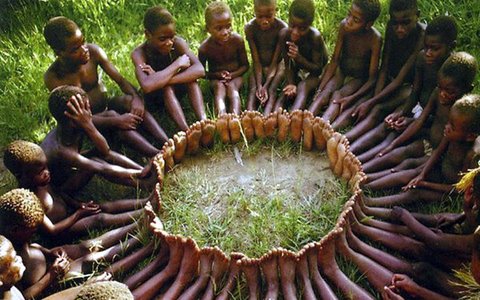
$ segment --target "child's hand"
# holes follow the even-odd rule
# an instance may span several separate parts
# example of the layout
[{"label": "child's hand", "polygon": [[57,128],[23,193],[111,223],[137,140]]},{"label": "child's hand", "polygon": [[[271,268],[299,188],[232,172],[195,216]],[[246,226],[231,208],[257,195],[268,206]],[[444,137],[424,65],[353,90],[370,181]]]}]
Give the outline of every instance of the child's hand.
[{"label": "child's hand", "polygon": [[341,105],[340,106],[339,114],[342,113],[344,108],[350,106],[351,102],[355,99],[353,97],[349,96],[334,100],[333,103]]},{"label": "child's hand", "polygon": [[393,124],[398,118],[402,117],[401,112],[396,112],[389,114],[384,120],[384,121],[390,128],[392,123]]},{"label": "child's hand", "polygon": [[382,293],[382,299],[385,300],[404,300],[404,298],[403,297],[399,295],[394,291],[396,289],[392,286],[386,286],[385,285],[384,290]]},{"label": "child's hand", "polygon": [[393,287],[398,288],[396,289],[402,290],[408,293],[413,296],[415,296],[415,289],[417,285],[411,278],[406,275],[402,274],[394,274],[392,278],[392,283]]},{"label": "child's hand", "polygon": [[294,42],[288,41],[286,43],[288,47],[288,51],[287,53],[288,57],[289,57],[294,60],[297,58],[298,54],[298,47]]},{"label": "child's hand", "polygon": [[223,83],[227,83],[232,79],[231,74],[229,71],[221,71],[220,74],[221,80]]},{"label": "child's hand", "polygon": [[400,116],[396,121],[391,124],[391,128],[397,131],[403,131],[408,125],[409,124],[408,119],[403,116]]},{"label": "child's hand", "polygon": [[403,191],[406,191],[410,189],[414,189],[421,186],[424,179],[423,175],[419,174],[421,175],[419,175],[411,180],[408,184],[403,187],[402,188]]},{"label": "child's hand", "polygon": [[145,64],[140,64],[139,66],[143,72],[147,74],[147,75],[151,75],[155,73],[155,69],[154,71],[153,69],[149,64],[143,63]]},{"label": "child's hand", "polygon": [[292,84],[288,84],[290,85],[285,86],[283,90],[284,94],[288,97],[290,98],[295,96],[296,94],[296,89],[297,89],[296,85]]},{"label": "child's hand", "polygon": [[68,110],[63,113],[79,127],[82,128],[94,123],[92,123],[92,115],[90,107],[89,100],[84,98],[79,94],[73,96],[68,100],[67,104]]},{"label": "child's hand", "polygon": [[178,68],[182,70],[187,68],[191,65],[190,58],[185,54],[184,54],[180,56],[175,60],[176,65],[177,63]]},{"label": "child's hand", "polygon": [[357,122],[363,120],[370,111],[371,107],[370,103],[366,102],[365,102],[361,104],[360,104],[354,111],[351,116],[357,119]]},{"label": "child's hand", "polygon": [[125,113],[121,115],[120,115],[118,119],[117,127],[122,130],[135,130],[139,124],[143,122],[143,118],[137,115],[130,113]]},{"label": "child's hand", "polygon": [[142,100],[138,95],[134,95],[131,102],[131,106],[130,113],[131,113],[140,117],[143,118],[145,109],[144,104]]},{"label": "child's hand", "polygon": [[268,97],[267,89],[265,87],[261,86],[262,87],[257,88],[256,92],[256,96],[260,101],[262,105],[267,101]]},{"label": "child's hand", "polygon": [[82,217],[97,214],[101,212],[100,206],[91,201],[89,202],[81,205],[81,206],[77,211],[79,215],[79,217]]},{"label": "child's hand", "polygon": [[57,279],[58,280],[62,279],[68,272],[70,268],[70,264],[67,257],[57,257],[50,268],[50,270]]}]

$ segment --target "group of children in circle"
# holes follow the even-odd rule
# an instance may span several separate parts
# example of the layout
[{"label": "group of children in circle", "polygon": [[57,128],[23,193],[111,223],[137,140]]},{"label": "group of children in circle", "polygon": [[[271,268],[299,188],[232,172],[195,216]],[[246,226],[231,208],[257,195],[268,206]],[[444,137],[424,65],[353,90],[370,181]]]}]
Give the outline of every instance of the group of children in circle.
[{"label": "group of children in circle", "polygon": [[[97,226],[124,226],[122,232],[104,236],[107,240],[129,231],[131,219],[140,216],[147,199],[117,201],[113,204],[82,203],[71,197],[96,174],[116,183],[151,188],[157,180],[150,163],[145,167],[111,149],[107,140],[116,137],[143,156],[154,157],[160,150],[144,134],[163,144],[172,142],[154,117],[145,107],[153,108],[160,102],[182,132],[174,136],[174,144],[186,147],[188,139],[197,140],[195,147],[211,144],[216,127],[223,141],[234,141],[231,129],[244,126],[248,118],[254,127],[275,120],[292,123],[319,115],[337,130],[351,127],[345,134],[350,149],[362,163],[367,177],[364,186],[373,190],[402,187],[404,192],[378,198],[363,197],[364,204],[374,206],[402,205],[421,200],[439,200],[459,179],[459,173],[471,167],[477,155],[475,140],[480,132],[480,96],[470,94],[477,71],[476,58],[465,52],[455,52],[457,29],[453,17],[438,16],[426,26],[419,21],[419,11],[415,0],[391,0],[382,52],[382,37],[373,25],[380,13],[379,0],[353,0],[347,16],[340,22],[334,51],[329,61],[326,46],[321,33],[312,26],[315,8],[312,0],[293,0],[288,12],[288,24],[276,17],[276,0],[254,0],[255,17],[245,25],[245,37],[250,48],[252,63],[246,107],[249,112],[241,115],[241,90],[244,75],[250,68],[242,35],[232,31],[232,13],[226,3],[220,1],[210,2],[205,11],[205,22],[209,37],[200,45],[197,56],[190,50],[186,41],[177,35],[173,16],[164,8],[157,6],[148,9],[144,17],[146,41],[133,50],[131,55],[141,94],[121,75],[98,45],[86,43],[77,23],[63,16],[49,19],[44,29],[44,37],[58,57],[45,73],[44,82],[51,92],[48,107],[58,125],[46,137],[41,146],[17,140],[7,147],[4,158],[6,167],[16,176],[20,188],[30,189],[34,196],[21,189],[2,196],[0,233],[10,238],[28,268],[38,264],[43,265],[23,278],[23,292],[26,298],[34,297],[55,280],[54,274],[62,274],[69,268],[81,270],[82,259],[89,250],[67,248],[68,257],[80,260],[67,266],[65,252],[29,246],[30,237],[40,225],[49,234],[82,232]],[[42,203],[36,214],[30,203],[24,214],[32,216],[23,224],[7,224],[4,217],[25,207],[25,202],[14,203],[18,199],[36,198]],[[207,119],[202,92],[198,83],[201,78],[207,78],[213,91],[217,122]],[[109,99],[98,72],[98,66],[116,82],[125,95]],[[189,128],[180,99],[186,93],[199,122]],[[92,149],[86,153],[81,151],[84,136],[91,140]],[[46,271],[45,254],[54,257],[51,272]],[[67,218],[67,206],[78,210]],[[476,226],[469,224],[467,231],[471,234]]]}]

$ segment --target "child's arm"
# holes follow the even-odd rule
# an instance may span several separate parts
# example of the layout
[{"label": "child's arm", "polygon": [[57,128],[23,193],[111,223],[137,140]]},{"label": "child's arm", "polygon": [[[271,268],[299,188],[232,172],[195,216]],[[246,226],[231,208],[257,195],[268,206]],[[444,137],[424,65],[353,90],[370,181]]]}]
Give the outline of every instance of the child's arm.
[{"label": "child's arm", "polygon": [[106,54],[103,49],[96,45],[90,43],[89,47],[90,51],[98,60],[98,62],[101,67],[110,78],[115,81],[122,91],[126,94],[132,96],[131,107],[130,113],[143,117],[144,111],[144,103],[142,98],[138,94],[133,85],[124,78],[117,69],[108,58]]},{"label": "child's arm", "polygon": [[[426,163],[419,175],[411,180],[407,185],[402,188],[404,191],[410,189],[414,188],[419,187],[425,182],[424,180],[426,176],[441,159],[441,157],[447,149],[449,142],[447,138],[443,137],[438,147],[434,149],[431,156]],[[450,184],[450,191],[452,187]]]},{"label": "child's arm", "polygon": [[237,47],[236,52],[237,50],[237,57],[239,61],[239,67],[237,70],[230,72],[230,75],[231,79],[241,76],[248,70],[249,66],[247,54],[244,41],[242,37],[237,35],[236,39]]},{"label": "child's arm", "polygon": [[177,37],[174,44],[175,50],[178,53],[182,55],[184,54],[187,55],[190,61],[190,66],[180,72],[175,74],[169,81],[168,84],[172,85],[174,84],[178,84],[192,82],[200,78],[205,76],[205,70],[203,66],[198,57],[193,54],[185,40],[181,39],[182,38]]},{"label": "child's arm", "polygon": [[146,62],[146,58],[143,53],[142,46],[138,47],[132,52],[131,57],[134,65],[136,77],[143,91],[147,94],[160,89],[167,85],[173,76],[178,73],[182,69],[187,68],[190,64],[190,60],[187,55],[183,55],[179,57],[165,69],[156,72],[150,69]]},{"label": "child's arm", "polygon": [[207,69],[208,53],[208,48],[209,38],[208,38],[204,41],[203,41],[198,50],[198,57],[201,63],[206,71],[205,73],[205,77],[210,80],[222,80],[223,78],[222,71],[215,72],[211,72],[210,70],[211,68],[210,63],[208,68]]},{"label": "child's arm", "polygon": [[[349,96],[338,100],[334,102],[342,104],[340,105],[345,107],[349,106],[352,101],[354,101],[365,94],[374,87],[377,78],[379,62],[382,43],[382,39],[380,35],[377,31],[372,28],[372,32],[373,44],[371,49],[371,53],[369,69],[369,75],[368,79],[356,92]],[[360,115],[360,112],[357,114]],[[370,110],[370,106],[368,110]]]},{"label": "child's arm", "polygon": [[[326,48],[323,39],[320,34],[317,36],[316,32],[312,32],[312,40],[310,41],[313,44],[312,51],[312,58],[310,62],[306,57],[302,56],[299,50],[298,45],[292,42],[287,42],[288,48],[288,52],[287,54],[290,60],[294,62],[302,68],[312,73],[320,74],[322,70],[325,63],[324,59],[327,57],[326,52]],[[309,42],[308,40],[305,43]]]},{"label": "child's arm", "polygon": [[50,236],[54,236],[59,234],[67,230],[80,219],[86,216],[100,213],[101,210],[97,204],[89,203],[85,203],[77,210],[73,214],[61,221],[55,224],[53,224],[49,218],[45,214],[43,221],[41,229]]},{"label": "child's arm", "polygon": [[426,106],[422,112],[419,118],[415,120],[405,129],[400,136],[399,136],[386,147],[381,151],[379,152],[378,156],[381,156],[389,152],[399,146],[403,144],[410,139],[419,132],[427,120],[429,116],[434,109],[435,108],[438,96],[438,89],[434,89],[436,90],[432,93]]},{"label": "child's arm", "polygon": [[[256,84],[257,90],[257,97],[261,94],[263,99],[266,92],[264,85],[262,84],[263,71],[257,47],[253,38],[252,26],[254,26],[251,22],[247,23],[244,28],[245,36],[249,46],[251,54],[253,67],[253,73],[249,76],[254,76]],[[271,66],[275,66],[273,64],[274,59],[273,57]],[[266,81],[265,86],[268,86]],[[273,76],[270,77],[273,78]],[[268,76],[267,79],[268,81]]]},{"label": "child's arm", "polygon": [[278,39],[277,42],[272,58],[272,60],[267,72],[264,87],[267,88],[269,87],[272,81],[276,74],[278,67],[278,66],[281,61],[281,49],[280,39]]},{"label": "child's arm", "polygon": [[344,37],[343,20],[339,28],[339,33],[338,33],[334,51],[330,61],[326,67],[325,71],[322,77],[321,76],[321,81],[318,90],[320,91],[325,87],[328,82],[335,74],[336,70],[338,66],[342,48],[343,47]]}]

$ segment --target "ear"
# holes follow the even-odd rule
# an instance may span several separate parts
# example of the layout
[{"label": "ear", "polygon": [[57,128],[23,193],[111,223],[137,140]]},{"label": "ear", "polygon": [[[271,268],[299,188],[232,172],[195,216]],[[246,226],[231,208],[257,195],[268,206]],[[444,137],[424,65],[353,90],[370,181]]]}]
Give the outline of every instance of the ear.
[{"label": "ear", "polygon": [[368,30],[373,26],[374,22],[375,21],[370,21],[366,23],[365,28],[367,30]]},{"label": "ear", "polygon": [[144,31],[145,37],[148,41],[151,37],[151,34],[146,28]]},{"label": "ear", "polygon": [[453,40],[449,46],[451,51],[453,51],[453,49],[455,49],[457,45],[457,41],[455,39],[454,42]]}]

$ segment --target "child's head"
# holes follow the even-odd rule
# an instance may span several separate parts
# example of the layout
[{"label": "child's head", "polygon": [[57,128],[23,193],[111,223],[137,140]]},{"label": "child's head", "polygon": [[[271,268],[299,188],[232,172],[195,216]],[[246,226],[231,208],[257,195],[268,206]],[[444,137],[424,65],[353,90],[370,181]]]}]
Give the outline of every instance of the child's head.
[{"label": "child's head", "polygon": [[83,35],[76,23],[66,17],[60,16],[49,19],[44,28],[44,36],[46,41],[58,56],[69,60],[70,62],[75,63],[84,64],[88,62],[90,58],[88,48],[85,44],[85,40]]},{"label": "child's head", "polygon": [[133,296],[132,294],[126,285],[117,281],[101,281],[85,285],[80,291],[75,298],[75,300],[101,300],[106,299],[129,300],[133,300]]},{"label": "child's head", "polygon": [[457,32],[457,28],[454,18],[447,16],[435,17],[428,25],[425,32],[425,39],[424,43],[425,59],[427,64],[442,63],[448,56],[454,48],[456,44]]},{"label": "child's head", "polygon": [[402,39],[408,36],[416,27],[419,15],[419,11],[417,5],[417,0],[391,0],[389,10],[390,17],[389,24],[393,30],[394,34],[398,39]]},{"label": "child's head", "polygon": [[175,22],[173,17],[168,10],[159,6],[155,6],[148,9],[145,14],[143,24],[144,22],[145,34],[146,38],[150,46],[157,51],[163,54],[169,53],[173,46],[173,39],[176,33]]},{"label": "child's head", "polygon": [[26,189],[15,189],[0,196],[0,234],[4,235],[13,242],[26,243],[42,222],[44,217],[44,210],[40,201],[34,193]]},{"label": "child's head", "polygon": [[215,1],[210,3],[207,7],[205,11],[205,17],[206,27],[211,36],[215,41],[219,43],[223,43],[227,42],[230,38],[232,31],[232,16],[231,11],[229,7],[225,2],[219,1]]},{"label": "child's head", "polygon": [[302,37],[307,33],[313,21],[315,9],[314,4],[312,0],[294,0],[291,5],[289,9],[289,20],[288,24],[290,33],[290,39],[294,42],[298,41]]},{"label": "child's head", "polygon": [[5,237],[0,234],[0,290],[8,291],[12,287],[21,279],[25,270],[25,267],[20,256],[17,255],[15,250],[11,242]]},{"label": "child's head", "polygon": [[378,17],[380,13],[380,4],[378,0],[353,0],[352,4],[347,17],[345,20],[345,24],[344,29],[349,32],[357,32],[368,29],[372,26],[374,22]]},{"label": "child's head", "polygon": [[438,78],[439,102],[444,105],[452,105],[454,101],[458,99],[463,95],[471,91],[473,87],[473,82],[477,72],[477,61],[473,56],[465,52],[456,52],[449,56],[449,57],[443,64],[438,73]]},{"label": "child's head", "polygon": [[69,110],[67,105],[70,100],[72,96],[79,94],[83,99],[89,99],[85,91],[79,87],[66,85],[58,87],[51,91],[48,102],[49,111],[60,125],[65,125],[69,122],[69,118],[64,113]]},{"label": "child's head", "polygon": [[271,28],[273,24],[275,19],[276,9],[276,0],[254,0],[254,4],[255,20],[261,30],[267,30]]},{"label": "child's head", "polygon": [[21,187],[25,187],[34,188],[40,186],[45,186],[49,184],[50,180],[50,174],[47,167],[47,159],[41,147],[34,143],[28,142],[29,141],[16,140],[7,146],[4,152],[4,163],[8,170],[15,176]]},{"label": "child's head", "polygon": [[473,142],[480,132],[480,95],[469,94],[464,96],[453,104],[449,114],[449,120],[445,127],[444,135],[450,142]]}]

